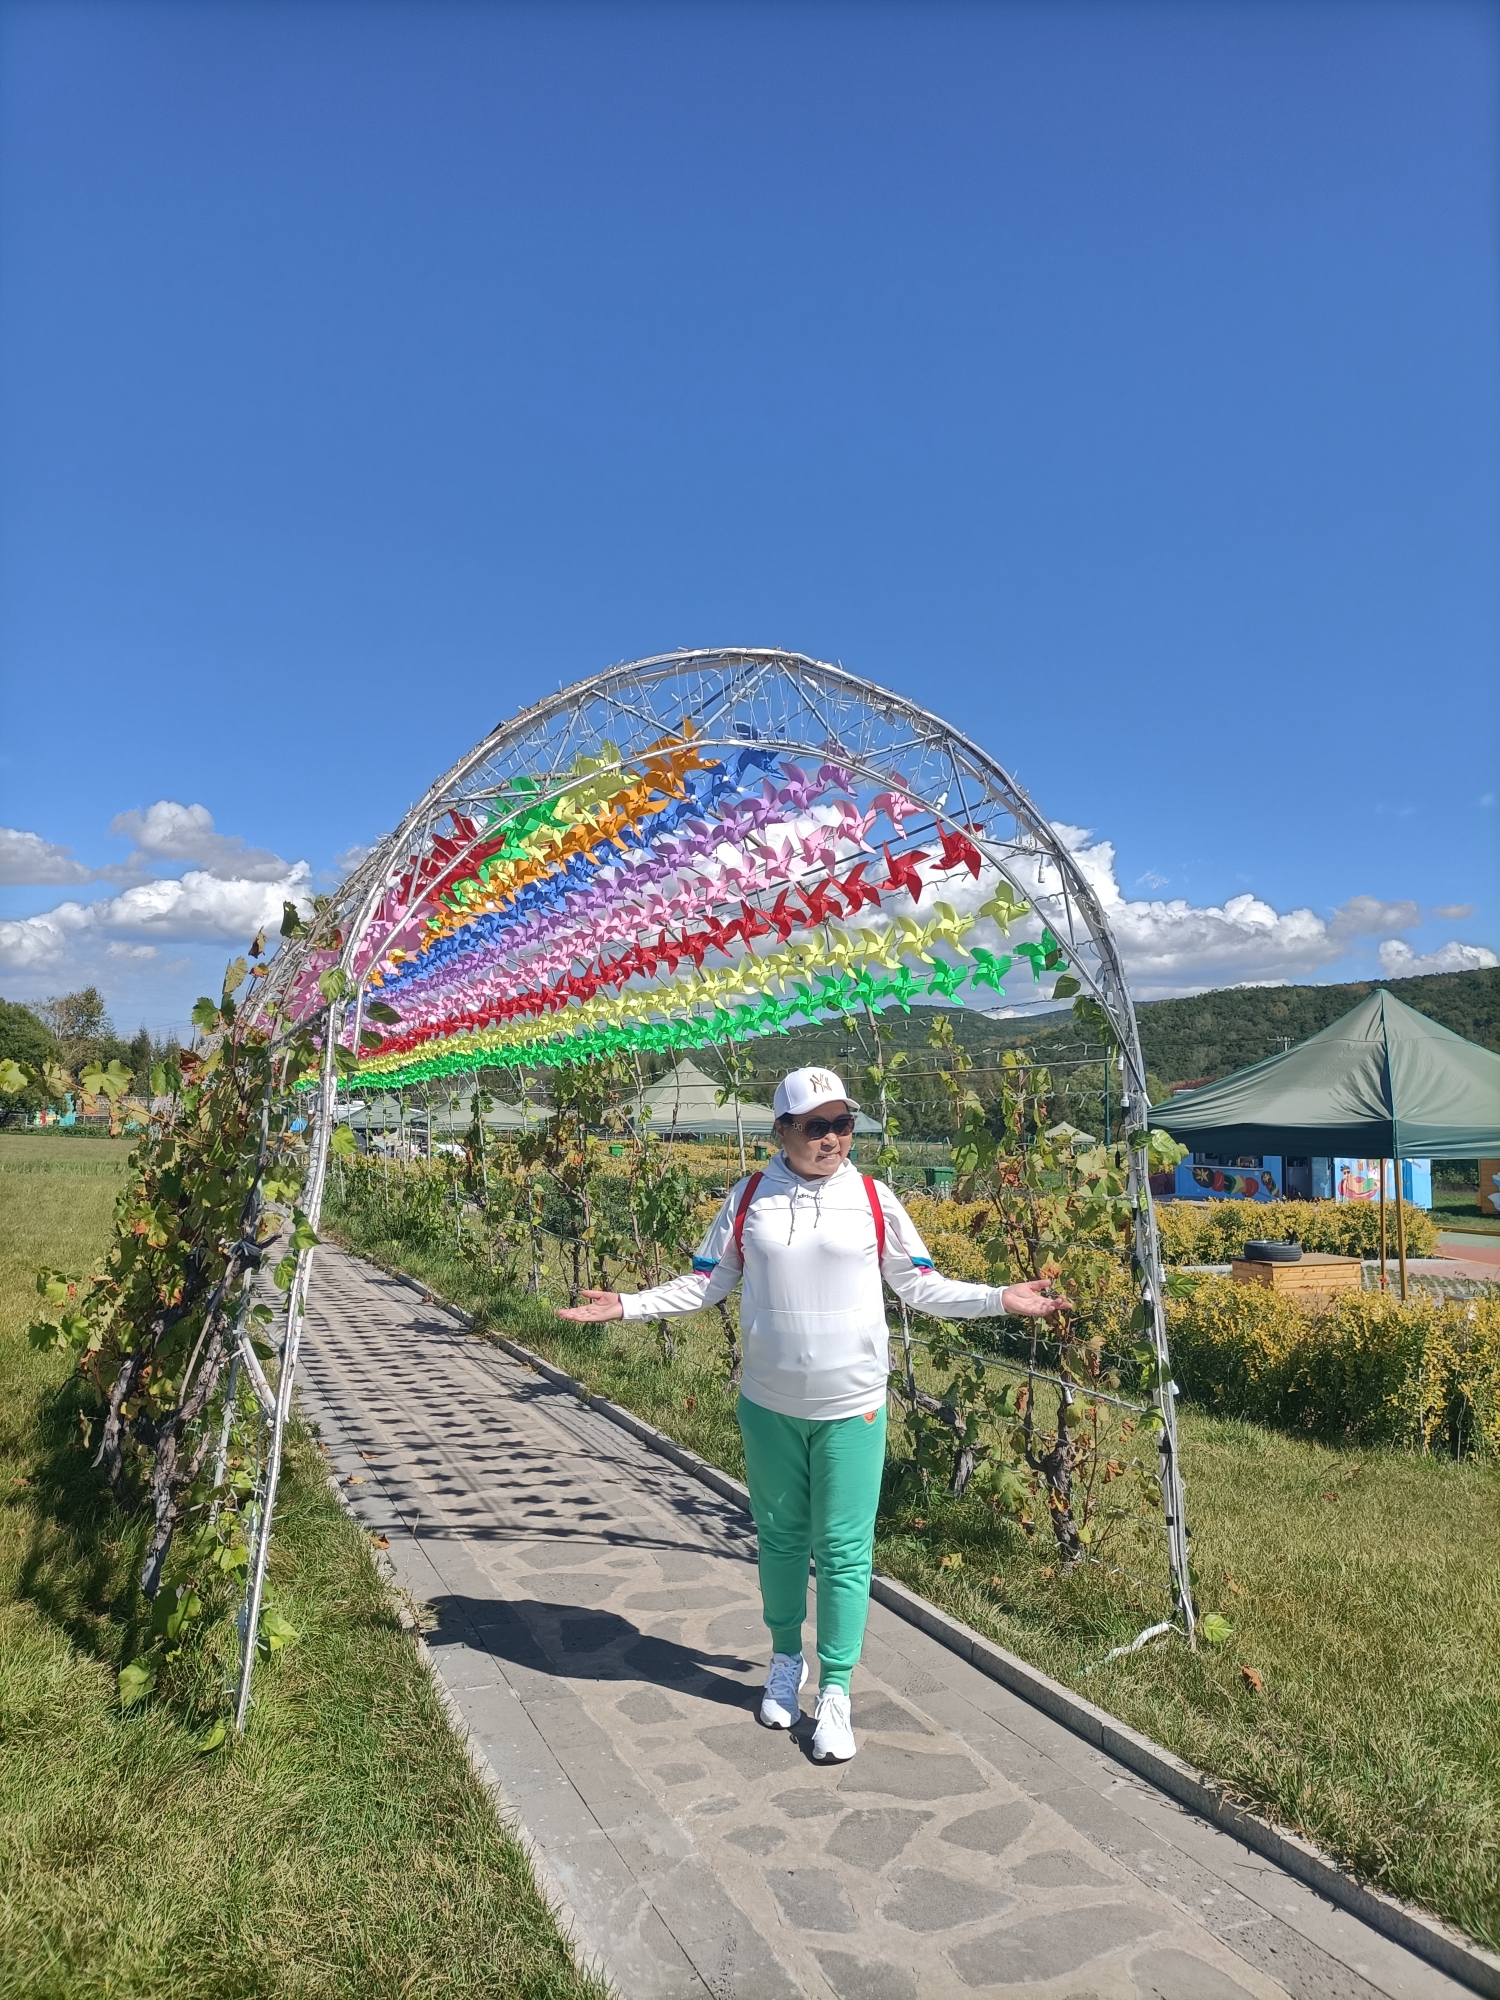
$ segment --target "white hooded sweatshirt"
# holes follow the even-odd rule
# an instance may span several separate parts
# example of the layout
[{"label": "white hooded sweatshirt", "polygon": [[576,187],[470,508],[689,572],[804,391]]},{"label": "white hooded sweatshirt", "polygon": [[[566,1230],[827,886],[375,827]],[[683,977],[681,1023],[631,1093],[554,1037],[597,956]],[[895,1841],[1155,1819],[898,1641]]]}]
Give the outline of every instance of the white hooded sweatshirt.
[{"label": "white hooded sweatshirt", "polygon": [[747,1400],[783,1415],[810,1420],[838,1420],[878,1409],[886,1398],[889,1361],[882,1279],[912,1308],[946,1317],[976,1318],[1003,1314],[1003,1289],[943,1278],[935,1269],[917,1230],[894,1192],[881,1181],[873,1184],[885,1218],[885,1255],[878,1261],[875,1222],[861,1174],[847,1159],[830,1177],[804,1180],[778,1154],[767,1166],[743,1222],[743,1271],[734,1240],[734,1222],[746,1181],[735,1184],[700,1246],[691,1272],[645,1292],[621,1295],[625,1320],[680,1316],[721,1302],[741,1280],[742,1393]]}]

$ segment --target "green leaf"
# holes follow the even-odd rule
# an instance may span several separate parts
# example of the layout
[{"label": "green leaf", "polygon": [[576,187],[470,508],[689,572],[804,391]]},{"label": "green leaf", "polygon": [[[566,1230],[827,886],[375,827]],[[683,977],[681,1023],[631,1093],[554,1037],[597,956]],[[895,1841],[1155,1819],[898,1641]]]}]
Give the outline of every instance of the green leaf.
[{"label": "green leaf", "polygon": [[196,1754],[204,1755],[216,1750],[224,1744],[227,1734],[225,1721],[220,1717],[195,1745]]},{"label": "green leaf", "polygon": [[81,1080],[84,1090],[92,1095],[104,1095],[113,1103],[129,1086],[133,1078],[133,1073],[124,1069],[117,1058],[111,1060],[107,1067],[102,1067],[96,1062],[89,1064],[83,1072]]},{"label": "green leaf", "polygon": [[175,1645],[180,1638],[185,1626],[201,1614],[203,1607],[201,1599],[190,1586],[182,1585],[169,1593],[164,1591],[158,1599],[153,1612],[152,1630]]},{"label": "green leaf", "polygon": [[149,1694],[154,1686],[156,1675],[155,1665],[144,1661],[135,1661],[124,1667],[118,1675],[118,1689],[121,1708],[128,1709]]},{"label": "green leaf", "polygon": [[219,1009],[207,996],[199,998],[192,1009],[190,1018],[196,1026],[208,1030],[218,1025],[219,1019]]},{"label": "green leaf", "polygon": [[31,1079],[26,1070],[11,1058],[7,1058],[0,1062],[0,1092],[7,1094],[15,1094],[29,1087]]},{"label": "green leaf", "polygon": [[1200,1630],[1207,1643],[1215,1646],[1222,1645],[1233,1636],[1234,1628],[1231,1622],[1218,1613],[1209,1613],[1200,1620]]},{"label": "green leaf", "polygon": [[291,1251],[299,1253],[317,1246],[320,1240],[312,1226],[301,1212],[296,1212],[295,1225],[290,1240]]},{"label": "green leaf", "polygon": [[330,967],[319,976],[318,986],[323,998],[331,1003],[346,996],[351,987],[347,974],[337,965]]},{"label": "green leaf", "polygon": [[152,1097],[160,1097],[167,1094],[167,1075],[164,1065],[157,1065],[152,1068],[149,1081]]},{"label": "green leaf", "polygon": [[300,934],[305,927],[294,903],[285,900],[279,934],[284,938],[291,938]]},{"label": "green leaf", "polygon": [[260,1647],[267,1656],[274,1657],[297,1641],[300,1635],[279,1610],[268,1605],[263,1611],[260,1619],[259,1640]]},{"label": "green leaf", "polygon": [[1062,999],[1071,997],[1081,992],[1081,982],[1071,974],[1065,974],[1056,981],[1053,992],[1053,999]]},{"label": "green leaf", "polygon": [[287,1255],[279,1262],[273,1271],[273,1281],[277,1289],[282,1292],[288,1292],[294,1280],[298,1261],[295,1255]]},{"label": "green leaf", "polygon": [[340,1124],[335,1129],[330,1142],[330,1150],[335,1156],[342,1157],[357,1155],[357,1145],[352,1128],[346,1124]]},{"label": "green leaf", "polygon": [[380,1001],[372,1001],[365,1008],[366,1018],[390,1025],[398,1024],[401,1019],[400,1014],[388,1004]]},{"label": "green leaf", "polygon": [[238,989],[248,975],[249,966],[245,957],[237,957],[226,969],[223,984],[223,995],[226,999]]}]

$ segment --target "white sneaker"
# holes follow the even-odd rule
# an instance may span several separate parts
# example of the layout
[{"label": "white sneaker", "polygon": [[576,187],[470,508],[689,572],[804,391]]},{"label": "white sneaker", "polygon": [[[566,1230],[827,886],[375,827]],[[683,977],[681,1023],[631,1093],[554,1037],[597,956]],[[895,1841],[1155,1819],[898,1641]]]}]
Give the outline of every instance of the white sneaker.
[{"label": "white sneaker", "polygon": [[849,1694],[840,1686],[831,1684],[821,1689],[817,1702],[811,1755],[814,1762],[843,1762],[854,1758],[857,1747],[852,1729]]},{"label": "white sneaker", "polygon": [[765,1684],[759,1712],[760,1721],[766,1726],[781,1729],[790,1729],[800,1720],[801,1714],[798,1695],[808,1676],[808,1667],[804,1656],[773,1653]]}]

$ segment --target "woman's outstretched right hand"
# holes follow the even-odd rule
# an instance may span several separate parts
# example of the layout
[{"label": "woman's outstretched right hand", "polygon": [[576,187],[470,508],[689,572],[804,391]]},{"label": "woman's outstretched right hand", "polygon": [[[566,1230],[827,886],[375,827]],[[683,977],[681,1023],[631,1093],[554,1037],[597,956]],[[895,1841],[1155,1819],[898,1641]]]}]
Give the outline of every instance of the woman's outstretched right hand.
[{"label": "woman's outstretched right hand", "polygon": [[615,1320],[624,1317],[620,1295],[614,1291],[588,1290],[583,1295],[585,1302],[574,1307],[559,1309],[558,1316],[563,1319],[580,1323],[597,1323]]}]

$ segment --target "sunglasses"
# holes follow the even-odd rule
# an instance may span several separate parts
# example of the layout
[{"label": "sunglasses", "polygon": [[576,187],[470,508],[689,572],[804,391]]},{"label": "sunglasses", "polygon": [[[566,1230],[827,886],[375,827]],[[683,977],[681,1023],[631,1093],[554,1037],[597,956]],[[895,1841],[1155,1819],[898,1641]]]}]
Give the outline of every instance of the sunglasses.
[{"label": "sunglasses", "polygon": [[846,1113],[831,1118],[811,1117],[798,1121],[787,1121],[806,1138],[816,1141],[830,1135],[845,1137],[854,1131],[855,1119],[852,1114]]}]

